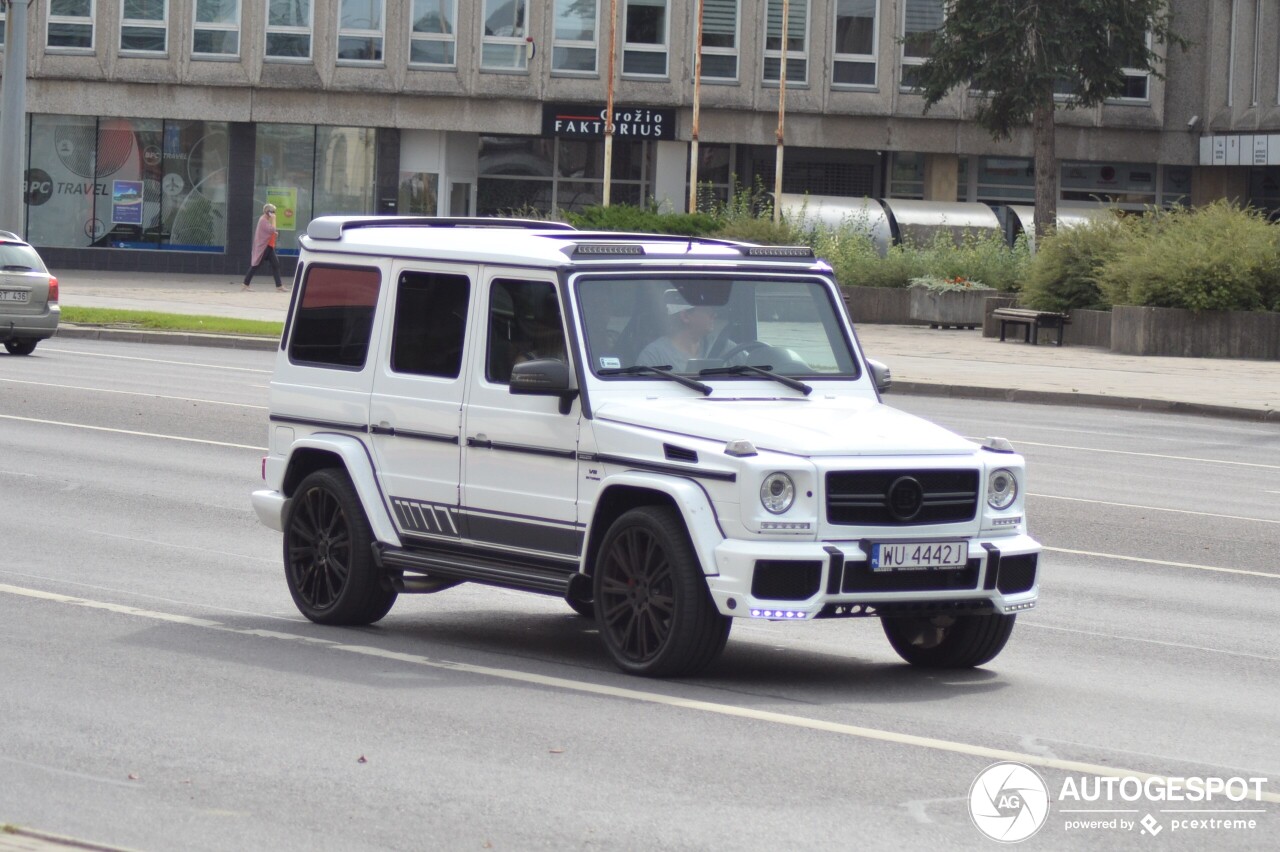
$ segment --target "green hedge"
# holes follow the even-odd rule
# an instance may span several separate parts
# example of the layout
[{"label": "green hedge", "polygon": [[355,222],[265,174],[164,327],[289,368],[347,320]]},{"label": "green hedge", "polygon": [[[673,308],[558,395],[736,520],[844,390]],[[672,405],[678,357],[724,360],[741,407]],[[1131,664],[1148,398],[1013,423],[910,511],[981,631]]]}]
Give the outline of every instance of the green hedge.
[{"label": "green hedge", "polygon": [[1111,302],[1102,292],[1099,280],[1106,265],[1120,255],[1124,245],[1131,240],[1131,228],[1117,218],[1093,220],[1073,227],[1062,229],[1041,238],[1037,251],[1029,266],[1022,298],[1024,304],[1038,310],[1065,312],[1075,309],[1109,309]]}]

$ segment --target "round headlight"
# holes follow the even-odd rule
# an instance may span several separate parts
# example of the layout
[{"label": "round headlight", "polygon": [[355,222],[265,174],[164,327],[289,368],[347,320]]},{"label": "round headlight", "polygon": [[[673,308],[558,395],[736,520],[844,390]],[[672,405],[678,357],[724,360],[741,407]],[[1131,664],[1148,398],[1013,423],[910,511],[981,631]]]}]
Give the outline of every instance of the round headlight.
[{"label": "round headlight", "polygon": [[1012,471],[1001,468],[991,472],[988,479],[987,500],[989,506],[1000,511],[1009,508],[1015,501],[1018,491],[1017,479]]},{"label": "round headlight", "polygon": [[794,484],[790,476],[782,472],[773,472],[763,480],[760,491],[761,502],[765,509],[774,514],[781,514],[787,511],[794,502],[795,492]]}]

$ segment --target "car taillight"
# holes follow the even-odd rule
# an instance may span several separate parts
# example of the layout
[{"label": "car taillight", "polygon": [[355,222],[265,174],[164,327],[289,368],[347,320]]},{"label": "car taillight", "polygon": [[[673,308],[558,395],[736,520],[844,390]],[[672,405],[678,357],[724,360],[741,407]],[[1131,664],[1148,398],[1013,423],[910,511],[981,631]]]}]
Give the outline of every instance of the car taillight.
[{"label": "car taillight", "polygon": [[59,286],[56,277],[50,276],[49,280],[48,295],[47,301],[51,303],[58,302],[59,300]]}]

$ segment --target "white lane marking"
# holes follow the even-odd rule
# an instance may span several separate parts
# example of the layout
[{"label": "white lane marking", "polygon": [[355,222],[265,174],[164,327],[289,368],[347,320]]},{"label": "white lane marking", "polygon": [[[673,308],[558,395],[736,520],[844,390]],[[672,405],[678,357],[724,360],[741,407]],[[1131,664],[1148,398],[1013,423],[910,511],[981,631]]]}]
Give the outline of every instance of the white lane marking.
[{"label": "white lane marking", "polygon": [[1123,455],[1179,461],[1247,467],[1271,470],[1280,470],[1280,465],[1236,461],[1140,452],[1053,444],[1024,441],[1015,441],[1015,446],[1031,446],[1107,454]]},{"label": "white lane marking", "polygon": [[[245,559],[261,561],[270,564],[275,564],[279,557],[268,557],[254,556],[190,545],[177,544],[150,538],[131,536],[90,529],[85,529],[80,532],[94,535],[98,535],[130,542],[190,551],[196,551],[202,554],[219,555],[241,560]],[[247,507],[243,510],[247,513],[253,511]]]},{"label": "white lane marking", "polygon": [[1123,508],[1174,513],[1213,518],[1276,524],[1280,524],[1280,520],[1257,518],[1170,508],[1098,500],[1037,493],[1029,493],[1028,496],[1040,498],[1085,503]]},{"label": "white lane marking", "polygon": [[1275,580],[1280,578],[1280,574],[1248,570],[1162,560],[1112,554],[1043,546],[1044,551],[1134,562],[1153,565],[1196,569],[1207,571],[1262,577]]},{"label": "white lane marking", "polygon": [[137,361],[141,362],[205,368],[241,372],[246,372],[264,374],[272,374],[271,369],[237,367],[228,365],[212,364],[165,359],[147,358],[142,357],[90,352],[49,347],[45,347],[44,351],[54,352],[98,358]]},{"label": "white lane marking", "polygon": [[[1272,662],[1280,662],[1280,657],[1263,655],[1196,645],[1093,631],[1047,625],[1028,620],[1024,624],[1029,627],[1053,631],[1070,633],[1110,640],[1119,640],[1210,653],[1220,654]],[[1020,626],[1025,622],[1019,622]]]},{"label": "white lane marking", "polygon": [[0,382],[29,385],[52,388],[143,397],[173,401],[199,403],[266,410],[268,406],[205,399],[170,396],[151,392],[141,392],[67,385],[44,382],[37,382],[0,378]]},{"label": "white lane marking", "polygon": [[[996,761],[1011,760],[1048,769],[1099,776],[1162,780],[1168,777],[1116,767],[1051,757],[816,719],[782,713],[587,682],[514,670],[447,661],[370,646],[344,644],[334,641],[265,630],[236,628],[215,621],[79,598],[62,594],[0,584],[1,593],[207,629],[234,634],[316,645],[325,649],[394,661],[435,669],[475,675],[559,690],[614,698],[869,740],[915,747]],[[1267,791],[1249,798],[1280,804],[1280,794]]]},{"label": "white lane marking", "polygon": [[[44,764],[25,761],[0,754],[0,760],[16,765],[28,768],[90,781],[128,788],[141,789],[137,781],[125,781],[58,768]],[[85,846],[81,848],[94,848]]]},{"label": "white lane marking", "polygon": [[1,419],[72,428],[135,436],[146,437],[223,447],[245,449],[266,452],[267,448],[256,446],[178,436],[72,423],[31,418],[0,414]]}]

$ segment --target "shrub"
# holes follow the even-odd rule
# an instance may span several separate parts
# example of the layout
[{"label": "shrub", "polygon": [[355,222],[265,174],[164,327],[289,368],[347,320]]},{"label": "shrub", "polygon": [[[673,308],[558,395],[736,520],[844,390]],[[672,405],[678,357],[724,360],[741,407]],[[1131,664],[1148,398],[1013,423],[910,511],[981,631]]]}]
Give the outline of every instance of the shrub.
[{"label": "shrub", "polygon": [[565,211],[564,216],[573,225],[581,230],[673,234],[688,236],[701,236],[713,232],[720,224],[715,216],[701,213],[689,214],[661,213],[656,206],[638,207],[631,205],[620,204],[607,207],[597,206],[588,207],[579,212]]},{"label": "shrub", "polygon": [[1280,255],[1276,229],[1259,213],[1221,200],[1202,207],[1148,212],[1140,228],[1141,238],[1129,241],[1126,250],[1107,260],[1099,275],[1099,285],[1112,303],[1197,310],[1280,310]]},{"label": "shrub", "polygon": [[1093,220],[1073,227],[1060,229],[1041,238],[1035,255],[1028,264],[1022,300],[1026,305],[1038,310],[1065,312],[1075,309],[1109,309],[1111,302],[1099,284],[1099,277],[1104,266],[1117,257],[1133,235],[1134,228],[1111,218]]},{"label": "shrub", "polygon": [[911,278],[909,286],[913,288],[921,288],[936,292],[994,291],[994,289],[982,282],[960,276],[944,278],[935,276],[923,276]]},{"label": "shrub", "polygon": [[714,231],[713,236],[721,238],[768,245],[795,245],[808,244],[804,234],[799,232],[786,222],[775,224],[771,218],[761,218],[741,217],[724,222]]}]

